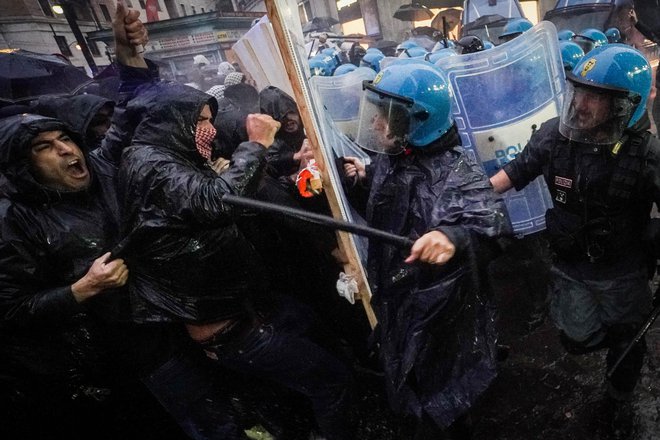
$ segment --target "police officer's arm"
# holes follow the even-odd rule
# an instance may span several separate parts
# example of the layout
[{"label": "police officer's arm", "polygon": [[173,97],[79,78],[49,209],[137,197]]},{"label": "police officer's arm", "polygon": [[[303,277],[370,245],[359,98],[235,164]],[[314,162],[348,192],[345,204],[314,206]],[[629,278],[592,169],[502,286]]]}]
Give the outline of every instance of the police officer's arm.
[{"label": "police officer's arm", "polygon": [[495,191],[499,194],[503,193],[507,191],[513,187],[513,183],[509,177],[503,169],[502,169],[490,178],[490,181]]},{"label": "police officer's arm", "polygon": [[481,238],[492,238],[512,234],[512,229],[506,208],[502,199],[496,195],[481,167],[468,158],[464,156],[452,166],[452,171],[442,187],[434,188],[433,193],[438,194],[432,212],[424,214],[430,216],[431,230],[422,235],[413,245],[410,256],[406,259],[407,263],[419,261],[431,264],[444,264],[470,247],[475,246]]},{"label": "police officer's arm", "polygon": [[549,165],[553,143],[558,139],[558,117],[541,125],[540,129],[534,133],[529,141],[521,152],[512,160],[504,165],[501,170],[491,177],[490,181],[496,193],[502,193],[512,188],[520,190],[543,173],[544,169]]},{"label": "police officer's arm", "polygon": [[456,247],[444,233],[440,231],[430,231],[415,241],[409,256],[404,262],[411,263],[418,260],[425,263],[441,265],[446,263],[456,254]]}]

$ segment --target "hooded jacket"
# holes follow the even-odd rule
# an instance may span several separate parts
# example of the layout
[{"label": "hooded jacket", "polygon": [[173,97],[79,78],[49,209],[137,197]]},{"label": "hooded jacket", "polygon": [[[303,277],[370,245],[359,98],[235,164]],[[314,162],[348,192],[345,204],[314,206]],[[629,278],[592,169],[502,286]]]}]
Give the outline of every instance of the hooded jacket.
[{"label": "hooded jacket", "polygon": [[504,203],[494,192],[481,167],[463,153],[456,129],[452,129],[439,140],[423,149],[412,149],[396,156],[378,155],[369,172],[372,176],[366,219],[370,226],[415,240],[430,231],[437,230],[445,233],[457,249],[454,257],[444,266],[404,263],[409,251],[376,241],[369,242],[368,275],[373,294],[371,302],[379,322],[376,333],[384,365],[390,402],[395,410],[421,418],[425,413],[440,426],[445,428],[467,411],[495,377],[495,336],[492,306],[479,278],[484,269],[476,257],[483,251],[485,239],[511,233],[512,229]]},{"label": "hooded jacket", "polygon": [[87,137],[87,132],[92,121],[101,108],[105,106],[110,106],[114,107],[114,102],[108,99],[92,94],[85,94],[73,96],[47,96],[39,98],[33,106],[34,113],[55,118],[67,124],[75,131],[85,138],[85,143],[91,151],[100,145],[100,139]]},{"label": "hooded jacket", "polygon": [[129,105],[127,109],[143,115],[135,130],[132,145],[123,152],[119,178],[127,245],[124,254],[129,261],[133,276],[130,286],[134,318],[140,321],[178,321],[205,323],[247,316],[251,297],[264,291],[267,283],[257,254],[234,223],[241,212],[223,203],[221,197],[226,193],[253,197],[262,172],[266,150],[259,143],[243,142],[233,154],[230,168],[219,177],[196,150],[195,135],[197,119],[204,105],[209,104],[215,117],[217,109],[215,99],[204,93],[175,83],[158,83],[144,90]]},{"label": "hooded jacket", "polygon": [[[294,154],[300,150],[305,136],[304,128],[302,126],[302,121],[300,121],[300,128],[298,132],[290,134],[284,131],[283,126],[276,135],[276,141],[267,154],[267,159],[269,166],[269,173],[275,177],[284,176],[288,176],[298,171],[299,163],[293,159]],[[268,114],[276,120],[284,124],[284,118],[290,111],[299,114],[296,102],[287,94],[279,88],[270,86],[263,89],[259,94],[259,105],[261,113]]]},{"label": "hooded jacket", "polygon": [[69,133],[84,152],[84,145],[71,129],[58,120],[36,115],[23,114],[0,120],[0,210],[0,280],[1,346],[11,367],[19,372],[51,377],[67,377],[73,374],[80,380],[80,371],[101,373],[97,364],[100,354],[98,337],[106,333],[97,331],[104,321],[118,321],[129,318],[126,296],[117,291],[108,291],[81,304],[75,302],[70,286],[86,273],[92,261],[111,249],[119,230],[118,206],[114,186],[115,167],[105,147],[85,155],[92,182],[87,189],[75,192],[56,191],[42,185],[34,179],[29,166],[30,141],[41,131],[62,130]]}]

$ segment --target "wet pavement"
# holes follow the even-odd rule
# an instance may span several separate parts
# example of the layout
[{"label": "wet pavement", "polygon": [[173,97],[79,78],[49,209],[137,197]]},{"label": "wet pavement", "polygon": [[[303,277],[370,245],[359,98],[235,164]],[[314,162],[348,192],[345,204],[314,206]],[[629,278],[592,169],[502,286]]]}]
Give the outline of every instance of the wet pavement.
[{"label": "wet pavement", "polygon": [[[494,273],[495,296],[499,312],[498,324],[501,344],[511,347],[507,359],[500,363],[499,375],[473,411],[473,440],[571,440],[612,440],[604,398],[605,351],[579,356],[567,354],[559,342],[557,332],[549,319],[532,323],[535,311],[539,309],[539,287],[546,281],[536,264],[509,270],[498,268]],[[648,351],[640,383],[634,393],[635,429],[632,440],[660,440],[660,319],[647,334]],[[360,384],[359,427],[358,440],[403,440],[411,437],[400,432],[396,418],[388,409],[380,392],[382,388],[376,375],[358,373]]]}]

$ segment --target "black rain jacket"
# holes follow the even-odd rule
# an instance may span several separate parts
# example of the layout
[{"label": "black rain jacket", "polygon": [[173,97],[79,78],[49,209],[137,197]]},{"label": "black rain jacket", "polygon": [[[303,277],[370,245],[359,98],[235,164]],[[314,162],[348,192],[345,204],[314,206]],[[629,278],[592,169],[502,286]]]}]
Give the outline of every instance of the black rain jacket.
[{"label": "black rain jacket", "polygon": [[[272,147],[268,150],[267,157],[269,168],[268,172],[274,177],[287,176],[297,172],[300,165],[299,161],[293,159],[294,154],[300,150],[305,136],[304,129],[300,120],[300,131],[291,134],[286,133],[282,127],[276,135],[276,140]],[[294,112],[299,114],[296,102],[287,93],[276,87],[270,86],[263,89],[259,94],[259,105],[261,113],[268,114],[276,120],[282,123],[286,115],[290,112]]]},{"label": "black rain jacket", "polygon": [[144,115],[136,128],[131,146],[124,151],[119,176],[124,222],[123,227],[127,235],[125,254],[133,271],[130,286],[134,317],[139,321],[179,321],[202,323],[247,316],[251,298],[266,291],[266,277],[258,255],[234,222],[240,211],[222,202],[221,196],[226,193],[253,197],[263,170],[265,149],[258,143],[243,142],[233,154],[230,168],[219,177],[196,150],[195,135],[197,119],[204,105],[211,105],[214,115],[217,109],[216,99],[192,88],[173,83],[159,83],[143,89],[126,110]]},{"label": "black rain jacket", "polygon": [[483,170],[462,151],[457,131],[453,128],[435,143],[423,149],[413,149],[397,156],[378,155],[369,172],[372,177],[366,218],[369,225],[414,240],[435,229],[446,234],[456,247],[456,255],[444,266],[434,266],[422,263],[410,264],[404,263],[410,251],[373,240],[369,241],[368,276],[373,292],[372,303],[379,323],[375,334],[380,347],[391,405],[398,411],[421,418],[424,413],[442,427],[448,426],[471,407],[496,376],[494,315],[492,306],[481,278],[484,269],[478,260],[486,238],[510,234],[512,229],[504,203],[494,192]]},{"label": "black rain jacket", "polygon": [[22,375],[48,377],[63,384],[75,379],[80,384],[91,376],[102,375],[100,368],[103,351],[100,347],[108,341],[99,340],[109,334],[102,324],[129,319],[127,295],[119,291],[108,291],[81,304],[75,302],[70,286],[87,272],[93,260],[110,250],[119,233],[118,207],[114,186],[115,168],[111,144],[86,156],[91,179],[91,186],[84,191],[72,192],[55,191],[40,184],[32,176],[29,163],[30,141],[36,133],[47,130],[68,131],[79,146],[84,145],[70,128],[57,120],[37,115],[23,114],[0,120],[0,196],[0,307],[0,346],[8,364],[2,365]]}]

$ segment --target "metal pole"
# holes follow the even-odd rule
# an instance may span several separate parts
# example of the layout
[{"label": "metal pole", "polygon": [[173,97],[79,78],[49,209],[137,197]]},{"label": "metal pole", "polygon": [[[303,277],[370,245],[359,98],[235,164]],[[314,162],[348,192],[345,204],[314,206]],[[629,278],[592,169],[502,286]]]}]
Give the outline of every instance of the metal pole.
[{"label": "metal pole", "polygon": [[84,57],[94,76],[98,73],[98,68],[88,47],[87,42],[80,29],[75,18],[75,13],[69,1],[62,1],[60,4],[63,10],[66,19],[75,37],[77,42],[81,48]]},{"label": "metal pole", "polygon": [[275,204],[228,194],[222,195],[222,201],[227,204],[241,207],[263,212],[278,214],[327,227],[335,230],[339,230],[356,234],[383,241],[390,244],[406,249],[410,249],[414,243],[410,238],[396,235],[377,229],[362,225],[351,223],[331,217],[293,208],[280,206]]},{"label": "metal pole", "polygon": [[651,313],[634,338],[619,357],[615,363],[612,367],[607,373],[607,378],[611,378],[611,377],[628,354],[637,343],[643,338],[645,334],[649,329],[660,314],[660,305],[658,305]]}]

